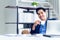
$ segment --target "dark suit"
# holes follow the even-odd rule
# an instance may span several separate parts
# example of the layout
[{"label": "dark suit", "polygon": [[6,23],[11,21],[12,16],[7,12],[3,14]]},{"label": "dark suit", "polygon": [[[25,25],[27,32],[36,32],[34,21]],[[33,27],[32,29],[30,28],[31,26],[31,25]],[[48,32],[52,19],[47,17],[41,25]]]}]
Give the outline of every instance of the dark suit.
[{"label": "dark suit", "polygon": [[44,25],[41,24],[36,26],[35,30],[32,30],[32,26],[31,29],[30,33],[33,34],[40,34],[38,33],[43,34],[47,33],[46,32],[47,24],[47,20]]}]

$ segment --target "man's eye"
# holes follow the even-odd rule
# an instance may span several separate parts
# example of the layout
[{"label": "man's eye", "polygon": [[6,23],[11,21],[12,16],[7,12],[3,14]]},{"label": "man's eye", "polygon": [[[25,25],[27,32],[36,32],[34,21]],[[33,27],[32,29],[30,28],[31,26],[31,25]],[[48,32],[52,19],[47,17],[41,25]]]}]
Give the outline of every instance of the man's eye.
[{"label": "man's eye", "polygon": [[39,12],[38,15],[40,15]]},{"label": "man's eye", "polygon": [[40,13],[43,14],[43,12]]}]

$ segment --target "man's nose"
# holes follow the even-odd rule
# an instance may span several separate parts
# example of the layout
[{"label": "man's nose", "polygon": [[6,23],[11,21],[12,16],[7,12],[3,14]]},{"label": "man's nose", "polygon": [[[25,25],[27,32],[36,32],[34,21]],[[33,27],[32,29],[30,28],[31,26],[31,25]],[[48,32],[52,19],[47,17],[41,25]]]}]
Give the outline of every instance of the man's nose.
[{"label": "man's nose", "polygon": [[42,14],[39,15],[42,16]]}]

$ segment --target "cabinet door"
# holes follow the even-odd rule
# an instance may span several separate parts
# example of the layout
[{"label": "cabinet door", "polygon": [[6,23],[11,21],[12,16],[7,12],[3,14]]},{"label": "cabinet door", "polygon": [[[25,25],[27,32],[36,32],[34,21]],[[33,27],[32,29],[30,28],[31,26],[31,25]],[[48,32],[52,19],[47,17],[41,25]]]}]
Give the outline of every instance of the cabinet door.
[{"label": "cabinet door", "polygon": [[17,32],[16,24],[6,24],[6,34],[16,34]]},{"label": "cabinet door", "polygon": [[17,27],[16,29],[17,26],[16,25],[17,19],[17,12],[16,8],[5,8],[5,12],[4,10],[5,14],[5,24],[6,30],[6,34],[15,34],[16,32]]},{"label": "cabinet door", "polygon": [[5,8],[5,22],[16,22],[17,20],[17,9],[15,8],[16,9],[12,8]]}]

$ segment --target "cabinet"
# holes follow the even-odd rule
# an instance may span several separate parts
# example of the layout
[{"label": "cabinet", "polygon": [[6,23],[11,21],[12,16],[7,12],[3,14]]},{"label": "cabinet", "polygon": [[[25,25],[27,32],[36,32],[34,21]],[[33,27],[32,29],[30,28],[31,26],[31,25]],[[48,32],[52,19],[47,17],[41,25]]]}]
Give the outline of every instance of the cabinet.
[{"label": "cabinet", "polygon": [[17,10],[14,8],[5,8],[5,13],[4,11],[5,15],[5,21],[6,33],[11,34],[16,34],[16,25],[17,19],[16,21],[17,17]]}]

